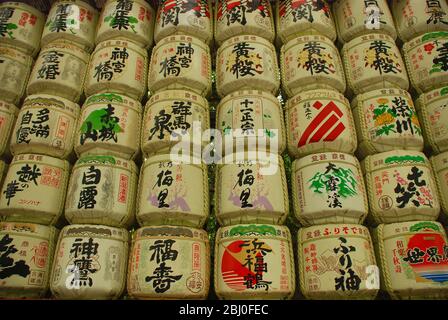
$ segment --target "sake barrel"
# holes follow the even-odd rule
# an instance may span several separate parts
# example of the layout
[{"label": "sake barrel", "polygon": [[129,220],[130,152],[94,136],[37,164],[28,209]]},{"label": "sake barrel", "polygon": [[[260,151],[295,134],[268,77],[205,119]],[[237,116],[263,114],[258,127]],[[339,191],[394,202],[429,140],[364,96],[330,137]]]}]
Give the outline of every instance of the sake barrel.
[{"label": "sake barrel", "polygon": [[275,2],[276,8],[276,22],[277,36],[283,44],[299,36],[308,34],[321,34],[334,41],[336,40],[337,36],[335,25],[332,16],[329,5],[327,0],[316,1],[286,0]]},{"label": "sake barrel", "polygon": [[58,230],[56,228],[37,224],[20,223],[12,222],[0,222],[0,249],[2,253],[2,266],[0,288],[0,297],[8,299],[33,298],[44,298],[49,288],[49,281],[51,268]]},{"label": "sake barrel", "polygon": [[163,0],[159,5],[155,22],[154,39],[156,43],[169,36],[181,34],[194,36],[206,43],[209,45],[213,37],[213,22],[211,2],[210,0],[197,0],[177,1]]},{"label": "sake barrel", "polygon": [[135,220],[135,198],[137,190],[137,167],[134,162],[111,156],[84,156],[77,161],[73,168],[70,179],[65,206],[65,217],[72,224],[98,224],[116,227],[129,227]]},{"label": "sake barrel", "polygon": [[2,26],[0,33],[0,38],[2,42],[10,45],[24,52],[25,54],[33,56],[37,54],[40,48],[40,42],[41,36],[45,22],[45,15],[38,10],[28,4],[16,2],[3,2],[0,6],[0,23]]},{"label": "sake barrel", "polygon": [[97,10],[85,1],[81,0],[60,0],[54,2],[48,15],[42,34],[41,43],[44,46],[53,41],[60,39],[65,39],[79,45],[89,52],[93,51],[95,44],[95,35],[96,27],[98,22],[99,14]]},{"label": "sake barrel", "polygon": [[260,224],[245,224],[225,227],[218,229],[215,248],[214,283],[216,294],[220,299],[231,300],[267,300],[290,299],[295,293],[295,270],[290,233],[288,227]]},{"label": "sake barrel", "polygon": [[153,43],[154,24],[155,12],[153,8],[144,0],[107,0],[102,9],[97,28],[96,39],[96,45],[103,41],[114,40],[118,38],[125,38],[131,40],[144,48],[149,48]]},{"label": "sake barrel", "polygon": [[[263,162],[264,159],[252,158],[241,160],[236,159],[235,163],[225,163],[218,166],[216,171],[215,190],[215,195],[216,217],[221,225],[226,226],[244,223],[254,223],[283,224],[289,212],[288,193],[283,159],[279,156],[275,154],[271,154],[272,162],[269,164]],[[275,170],[269,170],[268,165]]]},{"label": "sake barrel", "polygon": [[369,202],[371,217],[375,223],[391,223],[421,220],[436,220],[440,212],[440,206],[435,182],[429,161],[423,153],[415,151],[396,150],[381,153],[369,156],[361,163],[365,176]]},{"label": "sake barrel", "polygon": [[180,142],[188,144],[189,150],[193,147],[193,152],[200,155],[202,147],[207,146],[207,141],[203,141],[199,135],[210,127],[209,105],[207,100],[198,94],[185,90],[168,90],[155,93],[146,104],[141,139],[142,152],[146,155],[158,153],[168,153],[174,146]]},{"label": "sake barrel", "polygon": [[0,100],[0,156],[10,156],[10,140],[12,136],[12,131],[18,115],[19,109],[14,105],[5,101]]},{"label": "sake barrel", "polygon": [[356,224],[326,224],[299,229],[298,234],[298,270],[300,277],[300,286],[302,293],[307,299],[320,300],[343,300],[374,299],[379,291],[380,283],[379,269],[376,263],[373,246],[369,231],[366,227]]},{"label": "sake barrel", "polygon": [[416,101],[416,107],[423,130],[425,141],[432,149],[436,153],[440,153],[448,150],[448,116],[447,101],[448,87],[444,87],[430,91],[421,95]]},{"label": "sake barrel", "polygon": [[409,84],[406,68],[399,50],[394,41],[390,36],[382,34],[368,34],[357,38],[345,44],[342,50],[342,57],[346,74],[348,87],[354,94],[358,94],[382,88],[400,88],[404,90],[408,90]]},{"label": "sake barrel", "polygon": [[198,228],[202,228],[209,215],[209,187],[207,166],[198,158],[182,159],[175,157],[171,158],[170,154],[156,155],[145,159],[140,172],[139,188],[137,198],[137,220],[141,226],[156,225],[178,225]]},{"label": "sake barrel", "polygon": [[216,81],[217,91],[221,98],[235,91],[249,89],[266,91],[276,95],[280,86],[280,82],[275,47],[267,40],[258,36],[246,35],[231,38],[223,43],[219,48],[217,53],[216,76]]},{"label": "sake barrel", "polygon": [[440,198],[440,202],[442,210],[445,216],[448,216],[448,152],[444,152],[430,158],[431,163],[434,174],[435,179],[439,193],[438,194]]},{"label": "sake barrel", "polygon": [[109,300],[119,298],[125,289],[128,253],[129,247],[129,233],[124,229],[98,225],[82,225],[77,224],[64,227],[61,231],[55,253],[50,283],[51,292],[57,299],[84,300]]},{"label": "sake barrel", "polygon": [[[221,133],[222,145],[223,149],[233,152],[243,143],[245,150],[250,150],[255,142],[257,150],[265,148],[272,152],[281,154],[285,150],[286,140],[286,136],[284,123],[283,110],[277,98],[268,92],[257,90],[244,90],[242,91],[237,91],[223,98],[220,102],[217,108],[217,118],[216,123]],[[217,139],[215,143],[217,146]]]},{"label": "sake barrel", "polygon": [[448,287],[447,276],[448,272],[447,237],[441,224],[434,221],[414,221],[380,225],[373,234],[377,250],[378,260],[381,268],[382,282],[382,289],[388,292],[393,299],[448,299]]},{"label": "sake barrel", "polygon": [[303,92],[296,95],[287,102],[286,115],[287,144],[289,153],[295,157],[302,157],[312,153],[334,151],[348,153],[352,153],[356,150],[357,140],[355,128],[349,102],[342,94],[334,90],[328,90],[320,89]]},{"label": "sake barrel", "polygon": [[200,95],[206,96],[210,93],[212,85],[211,78],[211,58],[209,46],[200,40],[194,37],[181,35],[167,37],[159,41],[152,51],[151,62],[149,67],[148,88],[152,93],[164,90],[173,89],[180,89],[189,90]]},{"label": "sake barrel", "polygon": [[368,213],[368,208],[367,195],[359,162],[354,156],[347,154],[333,152],[335,153],[320,153],[306,156],[294,161],[292,167],[292,195],[295,215],[303,226],[308,226],[332,223],[349,223],[362,224]]},{"label": "sake barrel", "polygon": [[72,155],[76,127],[80,111],[79,105],[64,98],[50,95],[41,94],[39,95],[32,95],[27,97],[18,115],[18,120],[15,125],[11,141],[11,151],[13,155],[32,153],[41,154],[64,159]]},{"label": "sake barrel", "polygon": [[27,90],[27,95],[40,94],[48,94],[62,97],[77,103],[79,101],[83,91],[83,85],[86,77],[86,73],[89,60],[89,54],[78,46],[64,40],[59,40],[49,44],[41,50],[34,66],[28,83]]},{"label": "sake barrel", "polygon": [[51,157],[42,155],[28,154],[15,156],[10,165],[0,195],[0,216],[4,216],[8,221],[37,223],[47,225],[54,225],[62,215],[64,205],[69,174],[69,162]]},{"label": "sake barrel", "polygon": [[399,149],[408,150],[422,151],[424,144],[422,130],[414,105],[411,95],[402,89],[390,88],[375,90],[359,95],[352,101],[353,113],[358,140],[358,152],[361,158],[371,154]]},{"label": "sake barrel", "polygon": [[388,6],[387,0],[374,0],[370,1],[348,0],[338,0],[333,3],[333,11],[337,28],[339,39],[342,43],[348,42],[359,36],[371,33],[379,33],[387,35],[391,37],[395,40],[397,36],[396,30],[392,14]]},{"label": "sake barrel", "polygon": [[84,89],[86,96],[90,96],[99,93],[113,92],[126,95],[137,100],[141,100],[146,93],[147,83],[148,56],[147,51],[141,48],[136,44],[127,40],[112,40],[98,44],[91,57]]},{"label": "sake barrel", "polygon": [[331,40],[321,35],[306,35],[308,36],[297,37],[286,43],[281,49],[281,64],[282,88],[289,97],[304,91],[314,89],[334,89],[342,93],[345,91],[346,87],[345,77],[341,59],[337,49]]},{"label": "sake barrel", "polygon": [[428,32],[441,31],[448,31],[448,19],[447,15],[448,11],[448,6],[446,1],[436,0],[429,0],[425,1],[419,0],[398,0],[391,2],[391,8],[397,29],[398,34],[402,41],[406,42],[417,36]]},{"label": "sake barrel", "polygon": [[138,229],[134,235],[129,261],[129,266],[127,288],[128,293],[131,297],[139,299],[186,299],[195,300],[207,298],[210,284],[210,247],[207,233],[202,230],[184,227],[164,226],[153,226]]},{"label": "sake barrel", "polygon": [[127,159],[134,159],[139,152],[140,132],[142,107],[140,102],[131,98],[121,94],[107,92],[109,93],[96,94],[89,97],[84,104],[82,108],[75,139],[75,150],[78,156],[85,155],[109,155],[121,157]]},{"label": "sake barrel", "polygon": [[0,47],[0,66],[0,95],[2,100],[9,103],[18,104],[21,100],[25,93],[25,91],[33,63],[33,59],[29,55],[25,54],[11,46],[1,44]]},{"label": "sake barrel", "polygon": [[448,44],[448,32],[442,31],[438,32],[432,32],[419,36],[404,44],[403,48],[404,56],[411,83],[415,90],[420,94],[448,85],[448,56],[447,52]]},{"label": "sake barrel", "polygon": [[215,8],[215,20],[214,29],[215,40],[219,46],[225,41],[232,37],[247,34],[257,35],[266,39],[267,41],[272,42],[275,37],[275,28],[271,5],[269,0],[261,0],[254,3],[247,1],[217,0]]}]

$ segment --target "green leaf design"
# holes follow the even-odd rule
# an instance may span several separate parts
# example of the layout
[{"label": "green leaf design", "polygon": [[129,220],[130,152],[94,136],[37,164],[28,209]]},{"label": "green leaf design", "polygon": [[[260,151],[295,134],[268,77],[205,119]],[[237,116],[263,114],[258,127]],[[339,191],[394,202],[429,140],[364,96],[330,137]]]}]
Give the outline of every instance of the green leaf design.
[{"label": "green leaf design", "polygon": [[440,232],[441,231],[439,226],[436,224],[432,222],[420,222],[422,223],[418,223],[410,227],[410,231],[413,232],[418,232],[423,229],[432,229],[432,230]]},{"label": "green leaf design", "polygon": [[267,136],[271,138],[275,136],[275,133],[269,130],[270,129],[265,129],[265,132]]},{"label": "green leaf design", "polygon": [[389,124],[391,125],[384,125],[379,129],[376,132],[376,136],[379,136],[384,135],[388,136],[390,132],[397,132],[394,129],[394,124]]},{"label": "green leaf design", "polygon": [[320,189],[323,189],[325,186],[323,182],[322,184],[320,177],[321,173],[316,173],[314,177],[309,181],[311,181],[310,188],[311,189],[315,189],[313,190],[315,193],[319,193],[321,194],[324,192]]},{"label": "green leaf design", "polygon": [[310,184],[309,188],[315,193],[323,194],[324,190],[329,193],[330,189],[330,182],[332,178],[337,178],[338,184],[337,188],[337,192],[341,197],[345,198],[357,195],[356,186],[357,188],[357,182],[351,169],[339,168],[335,166],[330,172],[326,173],[317,172],[312,178],[308,180]]},{"label": "green leaf design", "polygon": [[105,102],[123,102],[123,98],[120,95],[112,93],[108,94],[109,93],[105,93],[103,94],[97,94],[92,96],[87,100],[86,104],[96,103]]},{"label": "green leaf design", "polygon": [[395,118],[399,117],[398,116],[396,112],[396,110],[392,109],[388,109],[387,112],[393,116]]},{"label": "green leaf design", "polygon": [[106,22],[106,23],[112,20],[110,19],[113,19],[113,16],[107,16],[106,18],[105,16],[104,22]]},{"label": "green leaf design", "polygon": [[227,127],[223,129],[224,136],[225,135],[227,135],[231,133],[232,128],[229,126],[227,126]]},{"label": "green leaf design", "polygon": [[429,74],[438,73],[442,71],[442,70],[441,68],[437,68],[434,66],[429,72]]},{"label": "green leaf design", "polygon": [[424,163],[426,162],[424,158],[420,156],[415,156],[408,155],[404,156],[394,156],[386,158],[385,161],[386,164],[399,163],[406,163],[410,162],[419,163]]},{"label": "green leaf design", "polygon": [[114,157],[112,156],[105,156],[94,155],[90,156],[85,156],[80,158],[77,162],[77,164],[93,163],[106,164],[115,164],[116,162]]},{"label": "green leaf design", "polygon": [[429,40],[435,39],[448,37],[448,32],[432,32],[425,34],[422,38],[422,42],[425,42]]},{"label": "green leaf design", "polygon": [[18,29],[18,26],[17,25],[12,23],[9,23],[6,25],[6,29],[9,30],[13,30]]},{"label": "green leaf design", "polygon": [[100,109],[92,112],[89,115],[83,123],[80,129],[80,130],[82,134],[86,134],[89,130],[88,125],[88,123],[91,123],[92,127],[91,129],[99,131],[100,130],[105,126],[108,126],[113,125],[113,129],[112,127],[113,132],[118,133],[123,132],[123,130],[119,125],[119,123],[113,123],[115,122],[107,123],[102,122],[103,117],[107,116],[107,110],[105,109]]},{"label": "green leaf design", "polygon": [[130,16],[128,20],[129,22],[129,23],[133,24],[137,24],[138,23],[138,19],[134,17]]},{"label": "green leaf design", "polygon": [[251,234],[251,235],[255,233],[261,235],[271,235],[276,236],[277,234],[276,230],[274,226],[266,225],[251,225],[243,226],[245,225],[240,225],[230,229],[229,234],[231,236],[243,236],[247,234]]},{"label": "green leaf design", "polygon": [[386,108],[382,108],[378,107],[379,108],[374,109],[373,113],[374,115],[374,119],[381,115],[385,112]]}]

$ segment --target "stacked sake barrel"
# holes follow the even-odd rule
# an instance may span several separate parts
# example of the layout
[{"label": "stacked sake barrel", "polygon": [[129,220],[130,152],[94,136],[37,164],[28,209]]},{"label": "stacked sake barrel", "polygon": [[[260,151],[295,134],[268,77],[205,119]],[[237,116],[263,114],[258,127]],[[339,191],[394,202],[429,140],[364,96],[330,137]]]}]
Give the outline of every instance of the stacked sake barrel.
[{"label": "stacked sake barrel", "polygon": [[[280,61],[283,91],[288,98],[285,111],[288,153],[297,160],[292,163],[291,196],[295,215],[301,225],[297,237],[298,270],[301,293],[308,299],[373,299],[379,288],[369,282],[378,273],[369,229],[362,225],[368,213],[367,195],[359,161],[354,155],[357,145],[357,138],[354,121],[349,101],[344,95],[346,91],[346,77],[342,61],[334,42],[337,36],[335,24],[327,1],[298,4],[293,1],[280,1],[277,7],[277,27],[278,41],[282,44]],[[363,17],[361,1],[351,1],[354,16]],[[341,3],[335,2],[333,10],[338,19],[337,11]]]},{"label": "stacked sake barrel", "polygon": [[[87,60],[85,78],[72,82],[80,85],[83,92],[83,102],[75,132],[74,150],[78,158],[72,169],[65,204],[65,217],[70,224],[62,229],[55,253],[50,286],[53,296],[58,299],[118,299],[125,292],[130,243],[129,229],[133,228],[135,220],[135,203],[138,181],[138,168],[134,161],[140,161],[140,132],[142,113],[142,101],[147,95],[148,50],[153,45],[154,9],[143,0],[122,1],[110,0],[104,3],[101,13],[86,9],[84,2],[62,1],[56,2],[49,14],[47,25],[57,29],[60,25],[59,20],[68,15],[67,38],[79,38],[79,43],[91,53]],[[43,39],[58,37],[51,29],[48,36],[44,30]],[[71,14],[79,16],[79,21],[69,19]],[[83,37],[83,33],[89,33],[89,37]]]},{"label": "stacked sake barrel", "polygon": [[224,0],[215,2],[215,40],[218,45],[216,67],[216,88],[221,100],[217,108],[216,128],[220,133],[220,139],[215,139],[216,151],[223,157],[217,166],[215,180],[215,213],[221,228],[217,231],[214,258],[214,280],[215,292],[220,299],[289,299],[294,295],[296,284],[291,235],[289,230],[284,224],[289,211],[288,192],[284,164],[281,155],[285,148],[285,137],[283,111],[277,96],[280,84],[277,54],[274,46],[275,30],[272,7],[269,1],[259,1],[257,6],[244,1],[238,2]]},{"label": "stacked sake barrel", "polygon": [[148,76],[149,99],[146,104],[142,122],[141,147],[144,160],[141,168],[136,205],[136,215],[140,228],[134,232],[129,262],[127,289],[129,296],[136,299],[206,299],[209,293],[210,281],[210,248],[208,234],[203,228],[209,216],[209,185],[207,165],[202,162],[202,150],[209,142],[201,139],[202,132],[210,128],[208,97],[212,90],[210,44],[213,38],[210,1],[160,1],[155,24],[154,37],[156,44],[151,53]]},{"label": "stacked sake barrel", "polygon": [[[445,176],[448,168],[448,146],[445,142],[447,112],[443,109],[446,102],[445,94],[448,81],[448,74],[446,49],[448,45],[448,4],[444,1],[400,1],[392,2],[391,7],[399,38],[403,44],[402,50],[411,85],[410,91],[411,95],[382,95],[390,102],[377,100],[378,104],[373,104],[374,119],[384,118],[376,126],[364,125],[364,129],[384,138],[384,128],[391,133],[390,138],[398,139],[394,148],[407,150],[372,155],[366,159],[367,178],[372,190],[370,200],[372,215],[378,223],[383,223],[377,229],[376,234],[378,250],[382,269],[382,284],[393,298],[448,298],[447,270],[447,238],[444,228],[437,220],[447,223],[447,180]],[[383,152],[391,149],[377,148],[373,147],[376,152]],[[430,160],[421,152],[424,148]],[[387,182],[387,175],[391,175],[391,182]],[[415,101],[415,110],[412,104],[412,97]],[[366,112],[367,103],[362,111]],[[421,141],[422,133],[425,143]]]},{"label": "stacked sake barrel", "polygon": [[[412,91],[409,85],[408,75],[415,90],[419,90],[415,78],[428,77],[431,73],[412,69],[409,58],[419,60],[422,51],[410,52],[408,43],[403,46],[404,61],[396,42],[397,31],[403,41],[409,27],[414,25],[421,30],[427,30],[426,25],[432,15],[434,1],[395,1],[392,6],[396,24],[386,1],[375,1],[364,7],[361,2],[347,1],[337,1],[334,6],[339,38],[343,42],[342,55],[348,83],[348,96],[353,97],[351,104],[357,133],[358,147],[356,153],[360,160],[368,194],[369,210],[368,222],[375,227],[372,231],[377,261],[381,269],[381,288],[393,298],[401,299],[446,297],[447,291],[443,278],[447,268],[443,265],[444,246],[447,238],[442,226],[436,222],[440,211],[436,184],[429,160],[423,152],[424,144],[422,128],[413,102]],[[359,21],[361,7],[368,19]],[[408,18],[406,26],[398,21],[404,17]],[[418,20],[423,18],[423,12],[428,15],[423,22]],[[418,62],[422,69],[424,63]],[[418,34],[418,30],[411,33]]]},{"label": "stacked sake barrel", "polygon": [[[26,4],[15,2],[7,2],[0,5],[1,26],[0,69],[1,89],[0,116],[0,153],[8,160],[13,157],[6,173],[4,163],[0,162],[1,171],[0,176],[6,175],[0,195],[0,250],[2,254],[0,292],[1,298],[31,298],[44,297],[48,291],[50,272],[58,231],[55,226],[63,220],[63,210],[69,173],[69,164],[67,160],[73,149],[73,137],[79,110],[77,103],[82,91],[82,83],[89,53],[71,43],[57,39],[41,43],[41,36],[46,24],[46,16],[35,8]],[[80,78],[79,83],[73,85],[70,77],[73,73]],[[57,83],[60,87],[52,87]]]}]

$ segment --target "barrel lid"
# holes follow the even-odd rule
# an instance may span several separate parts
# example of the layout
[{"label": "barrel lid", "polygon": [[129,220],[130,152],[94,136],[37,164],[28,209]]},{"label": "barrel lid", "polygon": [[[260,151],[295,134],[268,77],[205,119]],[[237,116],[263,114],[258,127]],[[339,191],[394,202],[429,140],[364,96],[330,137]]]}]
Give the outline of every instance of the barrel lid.
[{"label": "barrel lid", "polygon": [[[171,154],[167,153],[168,154],[159,154],[146,158],[142,167],[145,168],[156,163],[163,162],[173,162],[174,165],[177,165],[173,159],[171,159]],[[187,156],[188,160],[189,160],[187,164],[183,162],[179,164],[181,165],[198,166],[202,166],[205,171],[205,169],[206,165],[201,161],[203,160],[199,158],[192,155],[191,156]]]},{"label": "barrel lid", "polygon": [[222,99],[218,105],[218,109],[228,102],[233,100],[234,99],[240,99],[248,96],[260,98],[269,100],[279,107],[280,108],[282,107],[281,106],[280,102],[276,96],[269,92],[260,90],[239,90],[241,91],[237,91],[230,93],[232,94],[227,95]]},{"label": "barrel lid", "polygon": [[125,169],[131,170],[131,172],[137,172],[137,167],[134,161],[114,156],[96,155],[87,155],[85,156],[81,156],[74,165],[74,169],[84,166],[88,166],[93,164],[98,165],[118,167]]},{"label": "barrel lid", "polygon": [[424,153],[416,151],[408,150],[394,150],[372,155],[370,155],[365,158],[362,163],[364,169],[366,170],[370,169],[371,170],[383,168],[391,166],[405,166],[412,165],[429,166],[429,161],[426,157]]},{"label": "barrel lid", "polygon": [[7,7],[22,9],[28,11],[37,16],[38,16],[39,19],[44,19],[46,15],[36,8],[26,3],[14,1],[12,1],[8,2],[0,3],[0,8]]},{"label": "barrel lid", "polygon": [[404,43],[403,47],[403,51],[406,52],[413,49],[418,46],[427,42],[440,39],[442,38],[447,40],[448,42],[448,32],[444,31],[438,31],[434,32],[431,32],[415,37],[411,40],[407,42]]},{"label": "barrel lid", "polygon": [[141,114],[142,109],[142,105],[139,101],[127,96],[117,93],[108,92],[102,93],[92,95],[86,98],[83,108],[86,108],[92,105],[108,103],[125,106],[131,108]]},{"label": "barrel lid", "polygon": [[[439,222],[433,221],[409,221],[411,222],[406,222],[386,224],[380,225],[382,229],[383,233],[383,237],[387,237],[393,235],[408,233],[435,233],[433,232],[445,234],[444,228]],[[407,230],[407,232],[403,232],[399,230]],[[383,238],[379,240],[384,240]]]},{"label": "barrel lid", "polygon": [[[325,224],[323,225],[316,225],[308,227],[301,228],[298,233],[298,237],[299,241],[308,241],[306,235],[310,233],[313,235],[314,240],[319,240],[327,238],[336,238],[344,235],[344,237],[349,236],[361,237],[363,236],[369,239],[370,234],[368,228],[362,225],[358,224]],[[320,232],[318,237],[314,236],[318,230],[328,230],[328,233],[324,233]],[[337,229],[341,232],[339,233],[331,232]]]},{"label": "barrel lid", "polygon": [[208,111],[209,109],[209,105],[207,99],[206,99],[200,95],[189,90],[181,90],[166,90],[158,92],[152,95],[148,101],[145,108],[147,108],[156,103],[167,100],[186,100],[199,105]]},{"label": "barrel lid", "polygon": [[265,38],[254,35],[242,34],[243,35],[234,36],[230,38],[223,42],[221,46],[218,49],[218,54],[229,47],[234,45],[235,43],[244,42],[250,42],[260,44],[268,47],[273,50],[274,54],[276,52],[273,44]]},{"label": "barrel lid", "polygon": [[327,37],[323,35],[305,35],[303,36],[299,36],[292,39],[282,46],[281,51],[284,52],[290,49],[296,45],[311,41],[318,41],[323,43],[333,48],[337,51],[337,49],[332,40]]},{"label": "barrel lid", "polygon": [[30,108],[37,106],[42,107],[46,107],[51,106],[60,109],[69,110],[77,117],[80,111],[80,106],[76,103],[64,98],[57,96],[45,94],[34,94],[26,97],[23,104],[21,109]]},{"label": "barrel lid", "polygon": [[359,104],[360,102],[364,102],[366,100],[380,96],[405,96],[413,105],[413,101],[411,96],[406,90],[395,88],[383,88],[385,89],[380,89],[374,90],[364,93],[362,93],[356,96],[352,101],[352,105],[355,106]]},{"label": "barrel lid", "polygon": [[262,168],[265,166],[269,166],[271,162],[278,163],[283,169],[284,163],[282,156],[276,153],[265,151],[266,152],[245,151],[243,152],[235,152],[228,154],[224,155],[222,161],[217,167],[218,169],[224,166],[229,165],[237,165],[242,162],[253,162],[253,164],[260,164]]},{"label": "barrel lid", "polygon": [[289,229],[285,226],[262,224],[240,224],[232,226],[222,227],[217,231],[218,241],[222,241],[226,238],[245,237],[259,237],[274,238],[290,241],[290,233]]},{"label": "barrel lid", "polygon": [[396,47],[395,41],[390,35],[377,33],[370,33],[368,34],[362,35],[357,37],[350,41],[345,44],[344,45],[342,49],[342,53],[346,53],[348,51],[352,49],[356,46],[366,42],[380,40],[384,40],[390,42],[392,42]]},{"label": "barrel lid", "polygon": [[185,240],[196,240],[204,241],[208,242],[208,235],[206,231],[199,229],[186,227],[161,225],[162,226],[151,226],[143,227],[137,230],[135,234],[135,241],[146,239],[156,239],[164,237],[174,237],[185,238]]},{"label": "barrel lid", "polygon": [[101,50],[113,47],[125,47],[130,49],[137,53],[146,58],[148,57],[148,55],[147,51],[138,44],[135,42],[126,38],[122,37],[118,37],[118,38],[111,39],[109,40],[105,40],[99,43],[98,44],[95,49],[92,55],[92,57],[96,55]]},{"label": "barrel lid", "polygon": [[37,224],[30,223],[14,222],[0,222],[0,233],[12,233],[17,235],[20,234],[25,236],[29,236],[36,237],[44,239],[49,239],[53,235],[54,235],[57,230],[56,227]]},{"label": "barrel lid", "polygon": [[90,225],[72,224],[64,227],[61,231],[61,238],[91,237],[100,238],[104,238],[112,240],[120,241],[128,243],[130,238],[129,232],[125,229],[101,225]]},{"label": "barrel lid", "polygon": [[5,56],[12,59],[17,60],[21,63],[31,65],[33,62],[33,58],[29,55],[28,55],[17,49],[13,46],[9,44],[5,43],[0,43],[0,56]]},{"label": "barrel lid", "polygon": [[82,60],[87,64],[88,63],[90,58],[90,54],[86,51],[78,44],[74,42],[64,39],[59,39],[46,44],[43,48],[42,46],[41,51],[39,55],[40,56],[46,51],[54,50],[63,51],[69,54],[75,55],[77,57]]},{"label": "barrel lid", "polygon": [[448,85],[444,87],[440,88],[424,93],[420,95],[419,100],[424,104],[429,104],[442,99],[444,100],[448,100]]},{"label": "barrel lid", "polygon": [[349,106],[349,101],[343,94],[339,92],[334,89],[315,89],[301,92],[295,95],[288,100],[286,104],[286,109],[290,109],[300,103],[304,101],[312,100],[327,99],[333,100],[337,99],[341,102]]},{"label": "barrel lid", "polygon": [[167,44],[169,44],[175,42],[187,42],[191,43],[200,47],[208,52],[210,51],[210,47],[203,41],[196,37],[188,35],[172,35],[164,38],[159,41],[155,46],[153,51],[156,51],[161,47]]},{"label": "barrel lid", "polygon": [[326,163],[334,161],[342,161],[351,164],[355,166],[359,166],[359,162],[357,158],[350,154],[338,152],[326,152],[322,153],[311,154],[303,157],[299,159],[294,160],[293,165],[294,171],[299,170],[306,166],[311,164],[315,164]]},{"label": "barrel lid", "polygon": [[35,154],[21,154],[19,155],[15,155],[11,163],[11,166],[18,162],[29,162],[38,163],[44,165],[51,165],[57,167],[61,167],[67,169],[69,168],[69,163],[68,161],[45,155]]}]

